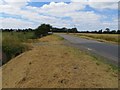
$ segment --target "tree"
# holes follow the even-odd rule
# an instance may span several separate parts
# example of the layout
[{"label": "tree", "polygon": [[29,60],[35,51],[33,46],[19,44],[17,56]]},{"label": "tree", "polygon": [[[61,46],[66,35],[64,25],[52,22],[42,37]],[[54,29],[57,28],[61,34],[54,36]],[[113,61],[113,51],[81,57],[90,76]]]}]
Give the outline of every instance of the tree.
[{"label": "tree", "polygon": [[77,28],[73,28],[73,32],[76,33],[77,32]]},{"label": "tree", "polygon": [[117,34],[120,34],[120,30],[117,30]]},{"label": "tree", "polygon": [[97,32],[100,34],[102,34],[102,29]]},{"label": "tree", "polygon": [[110,30],[111,29],[107,28],[105,29],[108,34],[110,31]]},{"label": "tree", "polygon": [[40,24],[42,25],[38,27],[35,31],[35,33],[36,37],[40,37],[48,35],[48,33],[50,30],[51,28],[52,30],[52,26],[48,24]]},{"label": "tree", "polygon": [[116,34],[116,30],[113,30],[109,33],[113,34]]}]

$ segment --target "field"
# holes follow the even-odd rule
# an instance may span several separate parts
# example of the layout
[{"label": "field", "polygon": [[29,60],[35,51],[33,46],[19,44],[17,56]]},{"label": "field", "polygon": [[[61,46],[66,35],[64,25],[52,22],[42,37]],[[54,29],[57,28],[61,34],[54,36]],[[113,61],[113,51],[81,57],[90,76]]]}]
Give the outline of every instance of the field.
[{"label": "field", "polygon": [[34,35],[34,33],[30,32],[25,33],[23,32],[3,32],[2,35],[2,48],[3,52],[2,50],[3,56],[3,64],[10,60],[12,58],[13,58],[23,52],[29,49],[29,47],[25,43],[29,41],[29,39],[31,39],[35,38]]},{"label": "field", "polygon": [[66,46],[65,44],[65,40],[62,38],[56,35],[49,35],[47,36],[37,40],[39,41],[31,44],[33,48],[29,51],[25,52],[11,60],[1,68],[3,68],[3,88],[117,88],[118,86],[118,76],[117,71],[113,71],[111,67],[101,62],[96,58],[83,51],[81,51],[77,49],[70,46]]},{"label": "field", "polygon": [[78,36],[79,36],[83,38],[89,39],[93,39],[103,42],[115,43],[116,44],[120,43],[120,38],[118,38],[119,34],[97,34],[87,33],[89,34],[83,33],[79,33],[75,35]]}]

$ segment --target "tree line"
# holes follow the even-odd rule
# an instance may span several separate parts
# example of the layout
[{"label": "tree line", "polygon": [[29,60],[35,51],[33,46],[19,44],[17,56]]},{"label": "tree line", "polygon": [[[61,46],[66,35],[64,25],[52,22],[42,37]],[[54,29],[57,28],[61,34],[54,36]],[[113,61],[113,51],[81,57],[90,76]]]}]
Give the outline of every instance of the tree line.
[{"label": "tree line", "polygon": [[47,35],[54,32],[59,32],[66,33],[64,32],[70,33],[74,33],[78,32],[77,29],[78,28],[73,28],[69,29],[64,27],[63,28],[59,28],[53,27],[49,24],[42,24],[35,29],[27,28],[29,29],[0,29],[0,31],[5,32],[23,32],[25,34],[27,32],[34,32],[35,36],[38,37],[46,36]]},{"label": "tree line", "polygon": [[104,29],[106,30],[101,30],[103,29],[96,31],[98,30],[92,31],[84,31],[86,30],[82,31],[78,31],[76,27],[72,28],[67,28],[65,27],[61,28],[53,27],[49,24],[42,24],[35,29],[27,28],[29,29],[0,29],[2,32],[25,32],[23,33],[30,32],[34,32],[36,36],[37,37],[41,37],[47,35],[51,32],[54,33],[52,32],[63,33],[90,33],[105,34],[120,34],[120,30],[111,30],[108,28]]},{"label": "tree line", "polygon": [[103,29],[96,31],[98,30],[92,31],[80,31],[77,33],[90,33],[103,34],[120,34],[120,30],[111,30],[108,28],[104,29],[106,30],[101,30]]}]

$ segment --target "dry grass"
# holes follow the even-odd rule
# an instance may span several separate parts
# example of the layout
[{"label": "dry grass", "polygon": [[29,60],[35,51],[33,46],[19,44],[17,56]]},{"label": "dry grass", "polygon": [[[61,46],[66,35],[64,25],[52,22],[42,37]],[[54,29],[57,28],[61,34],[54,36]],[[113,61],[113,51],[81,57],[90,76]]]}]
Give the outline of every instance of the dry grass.
[{"label": "dry grass", "polygon": [[75,34],[78,36],[88,39],[95,39],[99,41],[112,43],[116,44],[120,43],[120,39],[118,38],[118,34],[95,34],[87,33],[89,34],[83,33],[79,33],[81,34]]},{"label": "dry grass", "polygon": [[41,42],[45,42],[49,43],[45,45],[36,46],[30,51],[24,53],[15,58],[3,66],[3,87],[6,88],[98,88],[96,87],[117,88],[118,86],[118,80],[117,71],[116,73],[111,70],[110,67],[102,63],[100,63],[94,60],[95,58],[86,54],[86,53],[80,51],[74,48],[65,46],[60,42],[62,42],[60,38],[54,35],[51,35],[38,40]]},{"label": "dry grass", "polygon": [[40,42],[47,42],[52,44],[57,43],[58,44],[59,42],[59,45],[62,41],[63,40],[65,39],[56,35],[50,35],[46,37],[44,37],[39,39]]}]

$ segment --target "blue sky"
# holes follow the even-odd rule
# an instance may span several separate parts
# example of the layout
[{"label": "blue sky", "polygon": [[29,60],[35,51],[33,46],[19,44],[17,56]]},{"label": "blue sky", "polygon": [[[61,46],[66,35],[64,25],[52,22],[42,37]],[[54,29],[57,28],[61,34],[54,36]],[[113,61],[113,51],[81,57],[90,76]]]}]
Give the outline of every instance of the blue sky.
[{"label": "blue sky", "polygon": [[71,28],[75,26],[76,26],[79,31],[86,30],[98,30],[107,28],[107,27],[113,30],[113,29],[117,30],[118,28],[118,5],[117,0],[113,2],[112,1],[110,2],[104,0],[104,2],[100,2],[103,0],[98,0],[98,2],[94,2],[94,0],[74,0],[70,1],[66,0],[66,2],[57,2],[57,0],[50,2],[47,1],[45,2],[42,0],[38,2],[25,0],[4,0],[0,1],[0,28],[11,28],[15,29],[22,28],[37,28],[40,24],[45,23],[51,24],[52,26],[61,28],[64,27]]},{"label": "blue sky", "polygon": [[28,2],[27,6],[40,7],[41,7],[45,4],[50,4],[50,2]]}]

